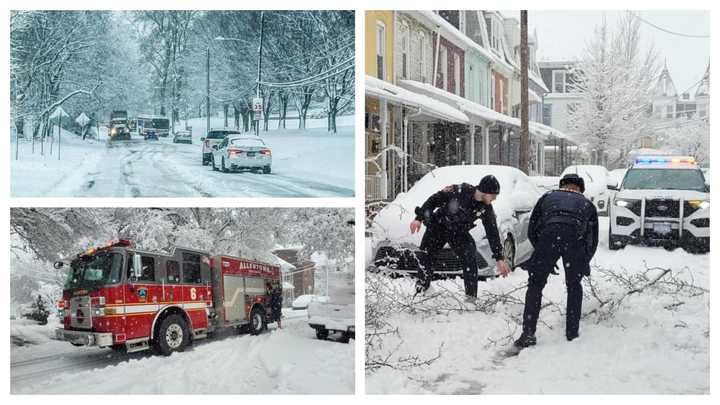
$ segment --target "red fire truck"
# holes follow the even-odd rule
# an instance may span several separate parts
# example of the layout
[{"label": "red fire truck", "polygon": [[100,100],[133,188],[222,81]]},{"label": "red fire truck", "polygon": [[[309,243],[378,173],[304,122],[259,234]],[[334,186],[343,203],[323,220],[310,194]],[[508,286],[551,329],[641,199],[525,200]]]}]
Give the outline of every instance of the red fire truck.
[{"label": "red fire truck", "polygon": [[63,327],[56,330],[57,337],[78,346],[89,345],[131,352],[153,348],[156,352],[167,355],[175,351],[181,351],[195,340],[204,338],[222,328],[236,327],[257,334],[267,328],[266,321],[270,313],[269,298],[266,293],[266,283],[279,283],[280,267],[256,261],[222,255],[213,256],[204,251],[176,247],[171,255],[134,250],[129,240],[118,240],[100,248],[91,248],[71,258],[54,263],[57,270],[68,264],[70,268],[60,305],[63,309]]}]

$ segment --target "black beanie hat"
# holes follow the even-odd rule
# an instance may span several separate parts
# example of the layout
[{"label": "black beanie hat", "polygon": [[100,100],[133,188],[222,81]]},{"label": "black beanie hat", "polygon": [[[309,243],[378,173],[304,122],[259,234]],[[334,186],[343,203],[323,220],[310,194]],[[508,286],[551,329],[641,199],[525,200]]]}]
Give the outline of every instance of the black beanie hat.
[{"label": "black beanie hat", "polygon": [[500,185],[497,179],[492,175],[488,175],[483,177],[477,187],[476,187],[480,192],[488,194],[500,194]]},{"label": "black beanie hat", "polygon": [[585,186],[583,178],[574,173],[569,173],[562,177],[559,184],[561,188],[568,184],[573,184],[579,187],[581,193],[585,193]]}]

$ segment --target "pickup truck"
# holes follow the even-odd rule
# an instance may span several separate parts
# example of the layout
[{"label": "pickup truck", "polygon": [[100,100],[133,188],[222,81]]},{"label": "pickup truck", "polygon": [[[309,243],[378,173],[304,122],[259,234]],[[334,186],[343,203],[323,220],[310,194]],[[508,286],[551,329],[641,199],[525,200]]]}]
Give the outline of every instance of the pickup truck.
[{"label": "pickup truck", "polygon": [[340,341],[348,344],[350,339],[355,339],[355,328],[354,321],[355,317],[354,304],[344,304],[328,302],[312,301],[308,307],[308,322],[309,326],[315,329],[317,338],[323,340],[327,339],[331,333],[337,333],[341,334]]}]

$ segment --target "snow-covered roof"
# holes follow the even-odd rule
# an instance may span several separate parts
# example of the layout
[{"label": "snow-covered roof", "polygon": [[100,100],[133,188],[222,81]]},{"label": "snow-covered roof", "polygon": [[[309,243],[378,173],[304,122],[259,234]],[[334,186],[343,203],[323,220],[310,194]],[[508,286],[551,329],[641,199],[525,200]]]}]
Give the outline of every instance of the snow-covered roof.
[{"label": "snow-covered roof", "polygon": [[390,101],[396,103],[413,107],[420,109],[423,114],[429,115],[441,119],[459,123],[469,123],[469,117],[459,110],[447,104],[424,95],[415,93],[371,76],[365,75],[365,90],[366,94]]},{"label": "snow-covered roof", "polygon": [[[411,80],[399,80],[400,86],[423,93],[431,97],[440,99],[458,107],[460,111],[478,118],[483,121],[504,123],[518,128],[522,125],[519,118],[509,116],[495,111],[490,108],[435,87],[429,84],[419,82]],[[529,125],[531,134],[540,138],[545,138],[549,136],[553,136],[564,139],[570,139],[568,136],[553,128],[536,122],[530,122]]]}]

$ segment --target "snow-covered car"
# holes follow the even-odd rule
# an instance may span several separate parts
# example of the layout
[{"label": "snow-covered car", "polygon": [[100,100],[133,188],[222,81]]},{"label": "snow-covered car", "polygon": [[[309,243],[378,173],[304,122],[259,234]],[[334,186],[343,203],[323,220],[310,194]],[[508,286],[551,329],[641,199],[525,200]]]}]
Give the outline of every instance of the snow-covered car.
[{"label": "snow-covered car", "polygon": [[260,137],[252,135],[233,135],[226,136],[219,144],[212,146],[211,162],[213,170],[219,170],[223,172],[227,172],[239,170],[259,170],[266,174],[271,173],[272,157],[272,151]]},{"label": "snow-covered car", "polygon": [[609,202],[613,193],[611,189],[616,189],[618,186],[617,180],[608,171],[605,167],[597,165],[574,165],[568,167],[562,172],[561,177],[567,174],[573,173],[578,175],[583,178],[585,185],[585,190],[584,195],[594,203],[597,209],[599,215],[606,214]]},{"label": "snow-covered car", "polygon": [[173,138],[173,143],[185,143],[192,144],[192,135],[191,131],[183,130],[179,130],[174,133]]},{"label": "snow-covered car", "polygon": [[207,136],[200,139],[202,143],[202,165],[206,166],[211,163],[212,159],[213,146],[216,146],[224,140],[226,136],[230,135],[241,134],[241,132],[234,129],[221,128],[219,129],[212,129],[208,132]]},{"label": "snow-covered car", "polygon": [[293,300],[292,305],[292,310],[302,310],[307,309],[309,304],[312,302],[328,302],[329,298],[326,296],[322,296],[311,294],[306,294],[297,297]]},{"label": "snow-covered car", "polygon": [[662,156],[638,157],[628,170],[621,185],[612,202],[609,214],[609,247],[614,250],[622,248],[629,243],[643,243],[647,245],[659,245],[670,249],[681,245],[687,251],[700,253],[709,251],[710,227],[710,187],[706,184],[704,176],[692,157]]},{"label": "snow-covered car", "polygon": [[[400,194],[377,214],[370,227],[374,251],[372,264],[369,270],[385,272],[392,275],[417,274],[424,252],[418,249],[426,228],[422,227],[420,232],[411,235],[409,225],[414,218],[415,207],[423,204],[430,196],[448,185],[462,183],[477,184],[485,175],[492,174],[498,179],[501,191],[493,205],[497,218],[498,227],[508,264],[511,269],[529,259],[533,249],[527,236],[528,225],[531,212],[541,193],[526,174],[515,168],[506,166],[480,165],[467,165],[463,166],[448,166],[435,169],[419,180],[408,192]],[[484,280],[499,275],[482,224],[479,222],[470,232],[476,243],[479,280]],[[440,277],[463,275],[459,259],[447,245],[439,253],[439,260],[446,265],[434,271]]]},{"label": "snow-covered car", "polygon": [[560,177],[556,176],[531,176],[530,178],[537,187],[542,191],[549,191],[556,190],[559,186]]},{"label": "snow-covered car", "polygon": [[331,333],[339,333],[341,342],[348,343],[350,339],[355,339],[355,313],[354,304],[344,304],[318,301],[309,302],[308,309],[308,325],[315,330],[317,338],[323,340],[327,339]]}]

